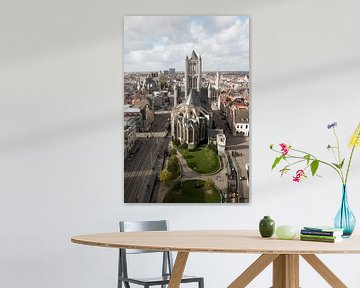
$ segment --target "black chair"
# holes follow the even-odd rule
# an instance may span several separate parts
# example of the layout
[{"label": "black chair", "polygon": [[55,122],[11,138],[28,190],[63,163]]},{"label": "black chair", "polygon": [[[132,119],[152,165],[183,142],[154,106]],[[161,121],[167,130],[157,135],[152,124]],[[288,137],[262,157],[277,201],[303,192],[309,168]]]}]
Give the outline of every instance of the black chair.
[{"label": "black chair", "polygon": [[[139,285],[148,288],[151,286],[161,285],[162,288],[165,288],[169,282],[173,266],[173,261],[171,252],[167,251],[166,252],[145,250],[125,249],[119,249],[118,283],[118,288],[122,288],[122,284],[124,283],[125,288],[130,288],[130,283]],[[139,254],[141,253],[163,253],[162,274],[160,277],[144,278],[134,278],[128,276],[127,261],[127,254]],[[168,231],[168,224],[166,220],[161,220],[159,221],[120,221],[120,232],[149,231]],[[198,288],[204,288],[204,281],[203,277],[185,276],[182,277],[181,283],[185,283],[198,282]]]}]

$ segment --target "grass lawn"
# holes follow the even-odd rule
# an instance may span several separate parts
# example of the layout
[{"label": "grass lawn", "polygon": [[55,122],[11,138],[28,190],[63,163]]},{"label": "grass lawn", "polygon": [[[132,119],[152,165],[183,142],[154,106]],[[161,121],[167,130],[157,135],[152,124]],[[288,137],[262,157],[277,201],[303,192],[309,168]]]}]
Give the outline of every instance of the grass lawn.
[{"label": "grass lawn", "polygon": [[221,203],[221,196],[219,191],[213,186],[211,191],[206,191],[205,186],[204,188],[205,181],[201,180],[190,180],[182,182],[182,185],[178,183],[173,187],[170,190],[166,195],[162,203]]},{"label": "grass lawn", "polygon": [[190,150],[186,149],[178,149],[186,160],[188,166],[193,170],[200,173],[206,174],[216,172],[220,167],[219,159],[217,154],[211,150],[205,147],[201,147]]}]

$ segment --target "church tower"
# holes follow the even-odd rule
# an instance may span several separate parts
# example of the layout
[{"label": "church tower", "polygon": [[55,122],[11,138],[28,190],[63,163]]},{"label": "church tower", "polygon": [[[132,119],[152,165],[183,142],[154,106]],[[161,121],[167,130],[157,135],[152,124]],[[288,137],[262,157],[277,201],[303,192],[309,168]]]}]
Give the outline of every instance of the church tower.
[{"label": "church tower", "polygon": [[174,88],[174,107],[178,106],[177,105],[178,95],[178,87],[177,83],[175,83]]},{"label": "church tower", "polygon": [[194,50],[193,49],[191,57],[186,56],[185,63],[185,97],[187,97],[192,90],[193,90],[197,91],[198,95],[200,93],[201,83],[202,65],[202,61],[201,56],[197,56]]},{"label": "church tower", "polygon": [[208,90],[208,98],[210,102],[212,98],[212,90],[211,92],[212,88],[210,82],[209,82],[207,90]]}]

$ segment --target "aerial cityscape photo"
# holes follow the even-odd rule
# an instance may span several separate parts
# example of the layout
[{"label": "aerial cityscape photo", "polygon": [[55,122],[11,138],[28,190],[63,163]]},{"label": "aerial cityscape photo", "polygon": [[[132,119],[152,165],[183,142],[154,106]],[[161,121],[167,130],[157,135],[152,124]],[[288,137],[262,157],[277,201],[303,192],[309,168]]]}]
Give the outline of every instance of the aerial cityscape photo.
[{"label": "aerial cityscape photo", "polygon": [[249,25],[249,16],[124,16],[124,203],[249,203],[249,140],[250,132]]}]

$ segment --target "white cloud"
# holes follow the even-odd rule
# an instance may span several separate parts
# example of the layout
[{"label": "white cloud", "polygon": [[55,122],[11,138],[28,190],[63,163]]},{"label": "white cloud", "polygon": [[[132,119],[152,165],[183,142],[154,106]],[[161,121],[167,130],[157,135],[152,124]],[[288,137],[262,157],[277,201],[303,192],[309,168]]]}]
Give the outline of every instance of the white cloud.
[{"label": "white cloud", "polygon": [[125,16],[124,21],[124,71],[159,70],[167,69],[174,66],[177,70],[183,70],[185,56],[190,55],[193,49],[203,57],[203,64],[204,70],[215,70],[218,68],[221,70],[248,70],[249,66],[249,17],[229,16]]}]

